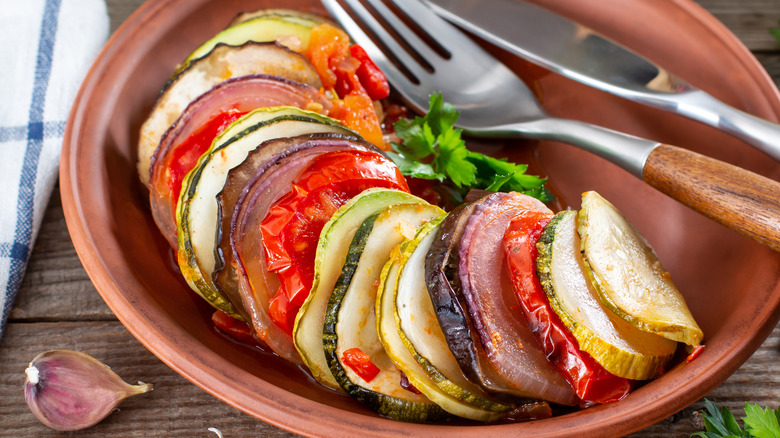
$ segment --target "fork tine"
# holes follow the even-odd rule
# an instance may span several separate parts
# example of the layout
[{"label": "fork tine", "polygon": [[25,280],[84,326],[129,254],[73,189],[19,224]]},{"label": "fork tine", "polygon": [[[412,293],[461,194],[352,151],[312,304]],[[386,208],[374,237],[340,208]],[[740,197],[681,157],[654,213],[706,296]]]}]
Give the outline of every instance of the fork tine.
[{"label": "fork tine", "polygon": [[[437,63],[445,61],[438,53],[431,49],[430,45],[418,37],[417,33],[409,27],[381,0],[366,0],[374,9],[381,18],[416,52],[425,60],[431,61],[431,65],[436,65]],[[418,20],[412,16],[407,17],[421,27]],[[354,2],[360,0],[350,0]]]},{"label": "fork tine", "polygon": [[[462,56],[466,54],[470,59],[481,60],[486,54],[482,48],[480,47],[463,32],[434,12],[434,10],[424,0],[393,0],[393,3],[442,47],[449,52],[452,58]],[[451,49],[447,46],[455,46]]]},{"label": "fork tine", "polygon": [[[410,90],[418,87],[406,77],[364,31],[361,27],[343,7],[335,0],[321,0],[331,14],[344,28],[351,37],[367,51],[369,55],[399,91]],[[396,41],[359,1],[353,0],[345,1],[360,19],[366,27],[372,30],[388,49],[403,65],[414,76],[419,79],[427,74],[423,67]],[[425,102],[420,102],[420,99],[412,99],[413,96],[407,96],[422,109],[426,109]]]}]

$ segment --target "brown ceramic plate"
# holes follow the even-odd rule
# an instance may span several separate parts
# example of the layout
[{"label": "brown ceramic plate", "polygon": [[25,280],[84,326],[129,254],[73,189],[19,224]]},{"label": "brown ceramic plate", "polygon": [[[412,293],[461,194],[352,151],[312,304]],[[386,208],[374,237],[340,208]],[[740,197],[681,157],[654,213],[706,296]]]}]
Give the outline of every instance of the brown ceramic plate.
[{"label": "brown ceramic plate", "polygon": [[[597,190],[615,203],[645,234],[683,292],[706,337],[707,350],[691,364],[680,363],[663,376],[643,386],[622,401],[548,419],[521,424],[484,425],[465,423],[450,425],[416,425],[381,418],[349,399],[314,384],[304,372],[273,356],[226,340],[210,324],[211,309],[190,292],[178,275],[164,238],[157,232],[134,169],[138,131],[160,88],[177,63],[242,10],[282,6],[322,11],[316,0],[149,0],[115,33],[93,66],[77,98],[67,128],[61,166],[61,190],[68,227],[83,264],[105,301],[133,335],[174,370],[220,399],[264,421],[304,435],[389,435],[393,434],[485,436],[565,436],[624,435],[658,421],[692,403],[726,379],[761,344],[780,316],[780,255],[706,219],[644,185],[615,166],[564,144],[512,144],[496,153],[514,154],[513,150],[535,148],[542,171],[548,175],[564,204],[577,208],[581,191]],[[636,0],[626,9],[624,0],[539,0],[545,4],[629,46],[664,65],[674,73],[732,105],[771,120],[780,119],[780,100],[777,89],[750,53],[727,29],[690,0]],[[780,166],[761,153],[711,128],[595,91],[519,62],[512,62],[535,88],[549,112],[598,124],[672,144],[680,145],[776,179],[780,176]]]}]

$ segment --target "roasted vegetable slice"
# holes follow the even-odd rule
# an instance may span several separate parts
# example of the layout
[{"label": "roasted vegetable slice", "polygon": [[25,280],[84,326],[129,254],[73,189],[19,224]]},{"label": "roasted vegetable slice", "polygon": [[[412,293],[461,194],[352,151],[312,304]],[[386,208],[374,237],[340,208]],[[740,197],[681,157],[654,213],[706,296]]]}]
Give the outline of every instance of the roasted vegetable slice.
[{"label": "roasted vegetable slice", "polygon": [[250,18],[229,27],[218,33],[193,51],[182,63],[177,71],[183,70],[192,62],[204,56],[220,44],[235,46],[239,46],[248,42],[275,42],[299,53],[308,46],[309,36],[312,27],[321,24],[317,21],[300,16],[273,14],[267,14]]},{"label": "roasted vegetable slice", "polygon": [[425,225],[419,229],[414,239],[404,243],[392,253],[391,259],[383,269],[376,302],[377,330],[381,342],[388,355],[416,389],[450,413],[462,417],[482,421],[496,420],[504,415],[466,402],[442,389],[417,360],[408,348],[400,330],[399,323],[397,294],[399,278],[403,269],[404,253],[408,259],[407,248],[411,245],[415,247],[421,244],[428,246],[435,236],[436,227],[440,226],[441,220],[435,220]]},{"label": "roasted vegetable slice", "polygon": [[[450,415],[424,396],[405,389],[402,385],[402,374],[387,355],[377,336],[375,310],[376,293],[382,268],[389,259],[391,250],[407,238],[411,238],[418,227],[445,213],[437,207],[426,204],[402,204],[390,206],[365,219],[355,233],[340,276],[330,297],[324,321],[323,338],[325,357],[336,380],[345,391],[365,405],[383,415],[405,421],[427,422],[447,419]],[[357,351],[366,355],[356,361],[351,355]]]},{"label": "roasted vegetable slice", "polygon": [[[401,270],[397,284],[394,305],[400,337],[410,352],[426,373],[442,391],[454,398],[474,407],[495,413],[495,418],[514,408],[513,404],[500,402],[492,399],[477,385],[469,381],[464,375],[457,361],[451,352],[434,310],[425,280],[425,263],[431,244],[435,239],[438,228],[433,228],[426,234],[421,234],[405,246],[401,256]],[[478,412],[478,419],[487,417],[483,412]]]},{"label": "roasted vegetable slice", "polygon": [[422,202],[419,198],[401,191],[386,189],[369,189],[354,198],[340,208],[326,224],[320,234],[314,267],[315,275],[311,291],[297,315],[293,332],[294,343],[304,361],[317,381],[332,388],[340,388],[329,368],[323,348],[323,326],[329,299],[341,273],[348,251],[356,230],[365,219],[390,205],[403,204],[418,204]]},{"label": "roasted vegetable slice", "polygon": [[458,274],[464,298],[470,317],[491,364],[507,382],[530,397],[571,406],[579,401],[568,383],[547,360],[545,354],[530,331],[523,315],[517,308],[517,303],[502,247],[502,240],[511,220],[519,215],[545,208],[541,202],[530,196],[514,193],[494,193],[475,201],[477,206],[466,224],[458,250],[459,256]]},{"label": "roasted vegetable slice", "polygon": [[269,302],[278,285],[275,276],[267,272],[259,225],[268,212],[270,205],[289,191],[292,181],[317,156],[334,151],[361,149],[365,150],[374,148],[354,137],[337,134],[312,134],[303,136],[276,139],[265,142],[262,148],[254,149],[241,164],[230,171],[222,191],[218,194],[220,227],[218,233],[215,271],[213,277],[215,286],[233,301],[234,295],[238,296],[258,337],[279,355],[293,362],[300,363],[300,358],[292,343],[292,337],[282,330],[268,318]]},{"label": "roasted vegetable slice", "polygon": [[348,134],[352,132],[327,117],[290,107],[258,109],[238,120],[217,137],[208,152],[203,155],[196,166],[183,181],[181,196],[177,207],[178,263],[184,277],[190,286],[214,306],[235,317],[240,317],[227,298],[214,287],[212,276],[216,266],[215,241],[219,222],[217,196],[224,186],[229,170],[243,162],[249,153],[267,140],[316,133],[337,133]]},{"label": "roasted vegetable slice", "polygon": [[258,43],[250,42],[238,47],[219,45],[207,55],[193,62],[185,69],[173,77],[163,88],[152,110],[140,130],[138,149],[138,169],[140,180],[148,185],[151,157],[158,146],[163,135],[180,116],[185,108],[195,99],[216,85],[230,78],[255,74],[264,74],[283,77],[296,82],[307,84],[318,90],[322,85],[319,77],[304,56],[274,43]]},{"label": "roasted vegetable slice", "polygon": [[195,165],[200,157],[210,146],[214,138],[232,122],[248,112],[263,107],[292,106],[304,109],[319,109],[324,114],[330,106],[330,102],[314,88],[309,85],[297,83],[283,78],[265,75],[249,75],[226,80],[209,90],[187,106],[181,115],[165,133],[152,157],[149,187],[152,213],[158,227],[174,248],[177,244],[175,214],[183,178]]},{"label": "roasted vegetable slice", "polygon": [[553,309],[577,341],[581,350],[588,353],[609,372],[617,376],[635,380],[645,380],[660,374],[675,352],[677,343],[651,333],[637,329],[620,318],[602,304],[594,287],[587,277],[580,251],[580,243],[577,231],[577,211],[568,210],[557,214],[545,228],[539,240],[537,266],[540,281]]},{"label": "roasted vegetable slice", "polygon": [[333,25],[335,25],[333,21],[320,15],[303,11],[293,9],[277,8],[269,8],[265,9],[260,9],[253,11],[239,13],[230,23],[228,27],[262,16],[282,16],[286,18],[291,17],[300,19],[302,24],[305,24],[305,21],[315,22],[317,24],[327,23]]},{"label": "roasted vegetable slice", "polygon": [[589,191],[583,194],[578,224],[582,252],[591,278],[597,289],[602,301],[619,316],[635,327],[677,341],[693,346],[700,345],[704,334],[694,319],[683,297],[643,236],[614,206],[596,192]]},{"label": "roasted vegetable slice", "polygon": [[503,238],[504,250],[518,302],[531,330],[551,363],[569,382],[579,398],[586,402],[605,403],[620,400],[628,394],[632,386],[629,380],[613,375],[607,371],[586,352],[581,350],[578,342],[554,311],[537,275],[537,260],[538,256],[537,243],[544,228],[549,222],[553,215],[552,211],[547,210],[527,214],[513,219]]},{"label": "roasted vegetable slice", "polygon": [[476,383],[491,393],[512,397],[517,397],[525,395],[496,372],[490,363],[469,315],[467,305],[463,296],[458,273],[459,258],[458,249],[464,229],[471,215],[478,204],[472,203],[458,206],[448,214],[439,228],[429,251],[425,266],[426,284],[441,327],[450,349],[467,378]]},{"label": "roasted vegetable slice", "polygon": [[267,270],[276,274],[281,286],[270,303],[269,316],[282,328],[291,334],[298,310],[307,297],[313,284],[316,250],[320,233],[337,209],[366,189],[377,187],[395,189],[408,192],[408,186],[396,165],[379,152],[351,150],[328,153],[316,158],[293,181],[290,192],[272,205],[260,226],[263,237],[262,242],[267,258]]}]

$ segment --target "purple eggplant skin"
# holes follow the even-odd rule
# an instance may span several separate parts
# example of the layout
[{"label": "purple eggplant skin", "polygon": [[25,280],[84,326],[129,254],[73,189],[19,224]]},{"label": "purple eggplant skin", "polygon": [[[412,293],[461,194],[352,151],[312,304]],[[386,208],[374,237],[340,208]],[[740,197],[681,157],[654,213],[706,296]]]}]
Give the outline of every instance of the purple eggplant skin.
[{"label": "purple eggplant skin", "polygon": [[528,398],[508,382],[493,369],[489,361],[478,332],[472,320],[467,302],[464,296],[458,273],[460,263],[459,254],[461,240],[467,224],[483,200],[484,196],[469,203],[462,204],[451,211],[442,223],[427,255],[425,269],[426,284],[438,320],[450,349],[467,379],[480,386],[496,400],[517,403],[527,402]]},{"label": "purple eggplant skin", "polygon": [[426,258],[425,269],[426,285],[432,301],[437,317],[450,349],[467,378],[478,384],[482,382],[479,360],[479,351],[482,347],[478,335],[474,329],[462,295],[459,277],[457,273],[459,264],[458,251],[461,236],[469,218],[478,203],[462,204],[451,211],[443,221]]}]

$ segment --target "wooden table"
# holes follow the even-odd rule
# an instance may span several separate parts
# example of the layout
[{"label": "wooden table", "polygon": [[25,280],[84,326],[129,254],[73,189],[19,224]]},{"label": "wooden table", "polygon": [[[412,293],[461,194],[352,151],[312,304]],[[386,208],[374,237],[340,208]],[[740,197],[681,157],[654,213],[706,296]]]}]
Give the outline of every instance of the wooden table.
[{"label": "wooden table", "polygon": [[[0,342],[0,436],[29,437],[51,436],[58,434],[37,422],[25,404],[22,389],[26,364],[41,351],[60,348],[81,350],[104,361],[128,382],[145,381],[154,383],[154,392],[126,400],[119,409],[98,425],[77,434],[81,436],[160,436],[217,437],[209,428],[216,428],[226,437],[293,436],[289,433],[255,419],[221,402],[172,371],[131,336],[103,302],[81,265],[69,237],[64,218],[59,193],[55,192],[48,206],[33,253],[4,337]],[[766,29],[780,26],[780,0],[696,0],[727,25],[754,53],[776,82],[780,84],[780,47]],[[706,397],[733,410],[739,419],[745,400],[774,408],[780,405],[780,325],[755,354],[731,377]],[[700,400],[681,412],[631,436],[638,437],[686,437],[702,428],[702,421],[698,411],[704,406]],[[107,0],[113,30],[141,4],[142,0]]]}]

